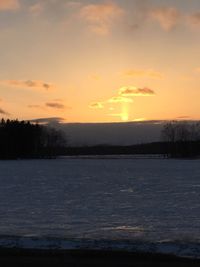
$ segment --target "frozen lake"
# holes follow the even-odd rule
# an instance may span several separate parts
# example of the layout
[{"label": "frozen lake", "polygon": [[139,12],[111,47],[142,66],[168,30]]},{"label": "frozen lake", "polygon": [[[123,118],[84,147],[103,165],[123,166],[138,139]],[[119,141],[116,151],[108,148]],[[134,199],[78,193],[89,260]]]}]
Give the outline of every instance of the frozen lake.
[{"label": "frozen lake", "polygon": [[109,240],[115,240],[151,242],[194,242],[198,244],[200,240],[200,160],[175,160],[153,159],[71,159],[0,161],[0,237],[11,236],[43,238],[43,237],[64,239]]}]

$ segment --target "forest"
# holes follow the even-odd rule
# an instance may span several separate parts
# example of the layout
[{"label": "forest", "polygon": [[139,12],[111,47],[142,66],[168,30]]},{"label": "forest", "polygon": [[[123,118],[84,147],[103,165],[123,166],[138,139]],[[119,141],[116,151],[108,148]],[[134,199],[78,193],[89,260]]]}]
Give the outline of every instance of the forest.
[{"label": "forest", "polygon": [[0,123],[0,159],[7,159],[30,158],[52,158],[62,153],[62,149],[66,147],[66,139],[64,135],[61,131],[43,125],[33,124],[29,122],[24,121],[12,120],[6,120],[2,119]]},{"label": "forest", "polygon": [[161,138],[162,140],[165,144],[165,153],[168,157],[179,158],[188,158],[199,157],[200,155],[200,122],[181,122],[173,121],[165,124],[163,128]]}]

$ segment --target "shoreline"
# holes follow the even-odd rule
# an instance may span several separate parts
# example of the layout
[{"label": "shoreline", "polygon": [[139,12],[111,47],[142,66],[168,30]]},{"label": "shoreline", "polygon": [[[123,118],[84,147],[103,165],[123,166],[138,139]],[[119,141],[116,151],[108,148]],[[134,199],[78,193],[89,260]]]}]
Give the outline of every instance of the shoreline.
[{"label": "shoreline", "polygon": [[121,251],[97,250],[61,250],[51,249],[47,250],[39,249],[0,248],[0,266],[28,266],[30,267],[45,264],[50,267],[78,266],[99,267],[101,266],[106,267],[115,267],[119,266],[128,267],[132,266],[136,267],[157,266],[168,267],[166,266],[175,267],[195,267],[200,266],[200,259],[194,259],[179,257],[172,255],[168,255],[152,253],[142,253]]},{"label": "shoreline", "polygon": [[125,253],[150,255],[169,255],[180,258],[184,258],[197,259],[200,261],[200,245],[199,240],[194,240],[190,242],[181,240],[174,241],[166,240],[154,242],[142,240],[127,240],[123,239],[119,240],[102,239],[84,239],[74,238],[68,239],[52,237],[37,237],[31,236],[27,237],[17,236],[0,236],[0,250],[12,252],[13,251],[24,251],[26,252],[35,251],[37,252],[42,251],[46,253],[50,253],[53,251],[60,253],[70,251],[92,251],[99,251],[109,253]]}]

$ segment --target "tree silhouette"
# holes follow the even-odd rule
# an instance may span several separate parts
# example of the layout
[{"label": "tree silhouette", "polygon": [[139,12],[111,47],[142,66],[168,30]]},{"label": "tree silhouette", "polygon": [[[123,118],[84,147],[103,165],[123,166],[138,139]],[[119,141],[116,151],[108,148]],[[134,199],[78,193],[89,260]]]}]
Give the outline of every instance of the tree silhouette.
[{"label": "tree silhouette", "polygon": [[23,158],[35,158],[54,157],[60,154],[63,148],[66,147],[66,138],[62,132],[51,128],[47,126],[43,126],[36,124],[31,124],[30,122],[14,120],[6,120],[2,119],[0,123],[0,159]]},{"label": "tree silhouette", "polygon": [[200,155],[200,123],[198,122],[190,123],[173,121],[164,125],[162,132],[162,137],[163,141],[167,143],[167,150],[168,156],[175,157],[194,157]]}]

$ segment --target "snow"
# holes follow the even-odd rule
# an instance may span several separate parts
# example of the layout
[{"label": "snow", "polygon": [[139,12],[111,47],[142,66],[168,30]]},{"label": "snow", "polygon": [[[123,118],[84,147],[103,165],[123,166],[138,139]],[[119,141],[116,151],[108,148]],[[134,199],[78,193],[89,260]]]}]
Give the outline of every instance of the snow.
[{"label": "snow", "polygon": [[200,160],[139,159],[129,158],[96,158],[74,158],[51,160],[30,160],[0,161],[0,246],[10,246],[48,248],[104,248],[149,251],[167,253],[185,256],[200,257]]}]

